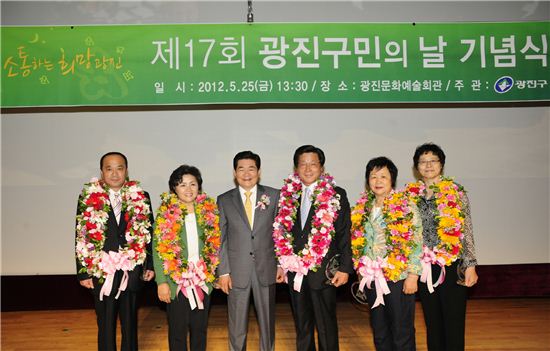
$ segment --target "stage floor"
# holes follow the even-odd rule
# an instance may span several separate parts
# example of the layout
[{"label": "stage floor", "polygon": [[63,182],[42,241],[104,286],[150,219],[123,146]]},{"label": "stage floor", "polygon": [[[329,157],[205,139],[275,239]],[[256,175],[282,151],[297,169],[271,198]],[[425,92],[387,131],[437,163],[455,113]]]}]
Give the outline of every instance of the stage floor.
[{"label": "stage floor", "polygon": [[[472,300],[468,302],[466,334],[466,350],[497,351],[550,350],[550,298],[531,298],[529,299],[484,299]],[[67,310],[62,311],[6,312],[1,313],[1,349],[5,351],[66,350],[75,351],[96,350],[96,330],[94,310]],[[340,302],[338,307],[340,350],[347,351],[374,350],[371,331],[367,311],[358,309],[350,303]],[[141,351],[156,350],[168,350],[167,339],[167,323],[164,311],[156,307],[144,307],[139,310],[139,345]],[[208,332],[208,350],[228,350],[226,305],[214,305],[211,309]],[[295,336],[294,326],[289,305],[282,302],[277,305],[276,324],[276,351],[294,350]],[[421,306],[417,301],[416,321],[417,350],[426,350],[426,335]],[[259,333],[252,307],[251,309],[248,340],[248,350],[258,350]]]}]

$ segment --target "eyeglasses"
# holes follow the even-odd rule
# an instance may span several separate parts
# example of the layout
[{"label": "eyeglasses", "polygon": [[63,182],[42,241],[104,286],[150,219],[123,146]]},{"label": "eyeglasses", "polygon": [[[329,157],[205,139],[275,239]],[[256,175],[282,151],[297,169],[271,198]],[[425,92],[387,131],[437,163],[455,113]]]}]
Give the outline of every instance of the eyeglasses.
[{"label": "eyeglasses", "polygon": [[419,161],[418,164],[419,166],[423,166],[434,165],[440,163],[440,160],[436,159],[434,160],[427,160]]}]

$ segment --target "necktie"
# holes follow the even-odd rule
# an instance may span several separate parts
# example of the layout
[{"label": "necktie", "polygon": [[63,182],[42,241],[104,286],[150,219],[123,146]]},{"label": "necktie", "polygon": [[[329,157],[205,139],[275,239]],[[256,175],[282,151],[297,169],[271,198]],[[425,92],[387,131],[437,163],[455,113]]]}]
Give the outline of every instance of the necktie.
[{"label": "necktie", "polygon": [[305,224],[307,220],[311,205],[311,201],[310,196],[311,191],[309,187],[305,187],[305,189],[302,194],[302,199],[300,215],[301,215],[301,224],[302,230],[305,226]]},{"label": "necktie", "polygon": [[114,196],[114,201],[112,205],[113,209],[117,223],[120,223],[120,216],[122,207],[122,203],[120,194],[119,193],[115,193]]},{"label": "necktie", "polygon": [[246,214],[248,219],[249,225],[252,229],[252,206],[251,199],[250,199],[252,194],[250,191],[246,191],[245,194],[246,198],[245,203],[244,205]]}]

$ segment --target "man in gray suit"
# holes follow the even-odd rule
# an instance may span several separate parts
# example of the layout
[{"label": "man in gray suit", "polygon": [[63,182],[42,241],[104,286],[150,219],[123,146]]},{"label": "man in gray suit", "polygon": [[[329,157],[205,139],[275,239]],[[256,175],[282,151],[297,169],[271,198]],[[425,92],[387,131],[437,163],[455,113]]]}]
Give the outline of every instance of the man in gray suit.
[{"label": "man in gray suit", "polygon": [[258,184],[261,173],[261,161],[258,155],[250,151],[243,151],[235,155],[233,162],[235,180],[238,186],[219,196],[217,202],[219,207],[222,238],[220,257],[220,264],[217,270],[220,288],[228,295],[228,323],[230,350],[235,351],[246,350],[250,293],[252,292],[257,317],[260,329],[260,350],[269,351],[274,349],[275,329],[275,284],[284,280],[282,268],[277,267],[272,236],[272,225],[277,212],[279,193],[276,189]]}]

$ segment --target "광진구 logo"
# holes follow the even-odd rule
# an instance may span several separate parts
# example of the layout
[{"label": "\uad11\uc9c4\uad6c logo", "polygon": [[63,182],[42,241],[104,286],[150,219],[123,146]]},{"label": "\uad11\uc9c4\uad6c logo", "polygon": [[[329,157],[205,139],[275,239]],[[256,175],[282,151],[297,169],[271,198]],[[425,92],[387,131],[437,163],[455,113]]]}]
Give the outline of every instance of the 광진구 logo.
[{"label": "\uad11\uc9c4\uad6c logo", "polygon": [[511,90],[514,85],[514,81],[512,77],[508,76],[504,76],[500,78],[495,82],[494,87],[495,92],[499,93],[500,94],[506,93]]}]

